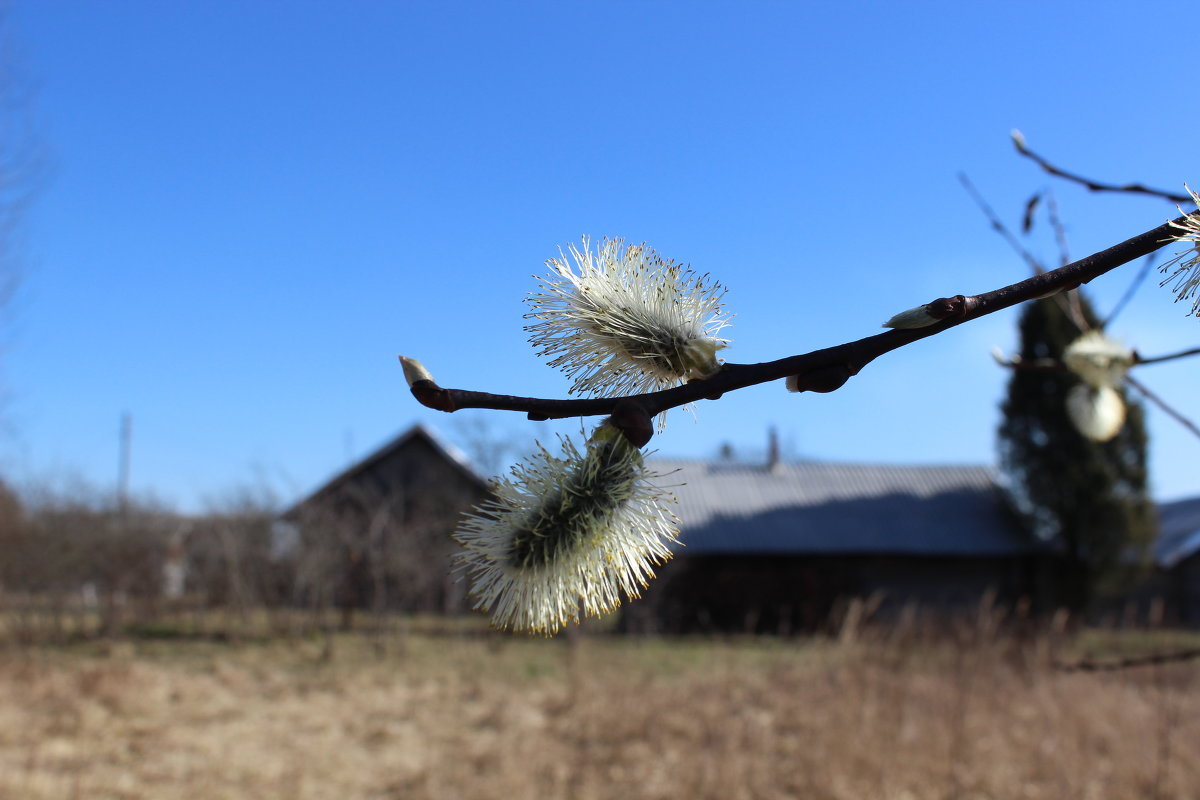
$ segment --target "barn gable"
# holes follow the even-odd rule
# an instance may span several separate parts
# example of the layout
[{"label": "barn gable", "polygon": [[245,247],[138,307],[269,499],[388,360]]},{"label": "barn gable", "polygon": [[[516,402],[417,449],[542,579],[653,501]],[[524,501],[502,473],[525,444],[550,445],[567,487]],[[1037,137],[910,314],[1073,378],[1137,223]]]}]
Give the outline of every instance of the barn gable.
[{"label": "barn gable", "polygon": [[488,496],[488,483],[474,471],[466,457],[426,427],[417,425],[334,477],[284,513],[281,518],[294,532],[299,590],[310,603],[335,605],[347,613],[356,608],[441,612],[459,612],[464,606],[463,587],[450,573],[450,558],[456,547],[449,536],[463,512]]},{"label": "barn gable", "polygon": [[314,506],[336,501],[347,496],[394,493],[399,486],[429,483],[430,474],[422,478],[418,473],[424,470],[433,470],[439,479],[483,491],[487,491],[487,480],[477,473],[464,453],[426,426],[417,423],[366,457],[336,475],[283,513],[283,519],[295,519]]}]

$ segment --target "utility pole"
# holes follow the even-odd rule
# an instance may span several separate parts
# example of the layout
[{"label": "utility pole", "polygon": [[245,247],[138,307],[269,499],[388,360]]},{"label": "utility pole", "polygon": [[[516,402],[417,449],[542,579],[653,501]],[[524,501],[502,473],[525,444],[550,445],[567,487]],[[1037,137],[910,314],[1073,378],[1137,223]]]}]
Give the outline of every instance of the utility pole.
[{"label": "utility pole", "polygon": [[119,437],[117,503],[118,511],[122,518],[126,515],[128,504],[129,485],[130,475],[130,459],[132,428],[132,418],[130,412],[124,412],[121,417]]}]

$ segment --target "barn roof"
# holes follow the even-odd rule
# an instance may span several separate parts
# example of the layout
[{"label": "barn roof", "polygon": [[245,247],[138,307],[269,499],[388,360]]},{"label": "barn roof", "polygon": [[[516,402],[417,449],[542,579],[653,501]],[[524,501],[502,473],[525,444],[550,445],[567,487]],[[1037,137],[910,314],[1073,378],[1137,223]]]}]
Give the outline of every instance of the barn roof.
[{"label": "barn roof", "polygon": [[674,512],[680,517],[685,555],[728,554],[875,554],[939,556],[999,556],[1018,555],[1041,550],[1042,546],[1021,535],[1005,511],[993,468],[982,466],[900,466],[815,462],[777,463],[773,466],[663,459],[649,460],[655,471],[663,475],[657,482],[672,489],[680,501]]},{"label": "barn roof", "polygon": [[314,491],[280,515],[285,519],[295,516],[303,506],[332,491],[337,487],[371,471],[377,465],[393,457],[416,439],[423,439],[440,456],[462,474],[467,481],[476,485],[481,489],[487,489],[488,481],[477,472],[466,455],[430,428],[421,424],[415,424],[361,460],[335,475]]},{"label": "barn roof", "polygon": [[1174,567],[1181,561],[1200,551],[1200,497],[1159,504],[1160,533],[1154,548],[1154,559],[1157,566],[1166,569]]}]

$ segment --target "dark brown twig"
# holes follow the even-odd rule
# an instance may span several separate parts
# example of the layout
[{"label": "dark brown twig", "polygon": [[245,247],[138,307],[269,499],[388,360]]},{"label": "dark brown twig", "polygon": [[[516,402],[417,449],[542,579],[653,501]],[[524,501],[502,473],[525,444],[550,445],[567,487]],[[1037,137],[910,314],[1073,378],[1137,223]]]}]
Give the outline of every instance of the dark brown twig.
[{"label": "dark brown twig", "polygon": [[[1018,356],[1014,356],[1010,359],[1003,359],[1002,355],[997,355],[997,360],[1004,366],[1012,369],[1050,371],[1062,371],[1067,369],[1066,365],[1060,360],[1047,358],[1028,360],[1023,360]],[[1182,358],[1200,355],[1200,348],[1195,348],[1166,355],[1146,358],[1135,351],[1132,366],[1161,363]]]},{"label": "dark brown twig", "polygon": [[1047,202],[1047,214],[1056,239],[1059,250],[1059,266],[1064,266],[1069,263],[1069,244],[1065,226],[1058,212],[1058,205],[1053,192],[1047,190],[1046,194]]},{"label": "dark brown twig", "polygon": [[[959,173],[959,180],[988,219],[993,229],[1004,238],[1035,274],[1043,274],[1046,270],[1045,265],[1028,251],[1011,232],[974,186],[965,173]],[[1056,303],[1081,332],[1088,330],[1090,326],[1082,315],[1078,298],[1070,292],[1053,297]],[[1032,214],[1043,193],[1039,193],[1027,203],[1023,227],[1027,232],[1032,224]],[[1060,242],[1060,254],[1066,258],[1065,231]]]},{"label": "dark brown twig", "polygon": [[[1065,226],[1058,212],[1057,202],[1052,191],[1047,190],[1045,194],[1047,198],[1047,214],[1059,248],[1059,266],[1064,266],[1070,262],[1068,240]],[[1078,292],[1067,292],[1060,296],[1068,306],[1068,315],[1082,333],[1090,330],[1091,326],[1083,312],[1082,303]]]},{"label": "dark brown twig", "polygon": [[1139,381],[1126,375],[1126,383],[1135,389],[1147,399],[1182,425],[1193,434],[1200,438],[1200,427],[1172,407],[1154,393],[1147,387]]},{"label": "dark brown twig", "polygon": [[1147,358],[1137,354],[1135,364],[1147,364],[1160,363],[1196,355],[1200,355],[1200,348],[1194,348],[1167,355]]},{"label": "dark brown twig", "polygon": [[[1000,236],[1006,240],[1013,249],[1026,263],[1035,274],[1040,274],[1046,271],[1045,266],[1034,256],[1026,250],[1019,240],[1011,232],[979,192],[966,174],[959,172],[958,177],[960,182],[988,219],[992,227]],[[1032,220],[1032,212],[1036,203],[1032,198],[1026,209],[1026,226],[1030,225]],[[1041,195],[1035,195],[1039,200]]]},{"label": "dark brown twig", "polygon": [[[1143,396],[1200,438],[1200,427],[1168,404],[1137,379],[1126,375],[1125,382]],[[1002,366],[1015,370],[1063,372],[1067,370],[1066,364],[1056,359],[1037,359],[1035,360],[1009,360],[1000,362]],[[1200,348],[1162,357],[1150,359],[1135,358],[1134,365],[1153,363],[1200,354]]]},{"label": "dark brown twig", "polygon": [[1110,324],[1130,302],[1154,266],[1157,260],[1157,253],[1152,253],[1146,257],[1145,262],[1126,290],[1100,326],[1102,330],[1107,329]]},{"label": "dark brown twig", "polygon": [[1002,366],[1015,370],[1050,372],[1064,372],[1068,369],[1063,362],[1057,359],[1044,358],[1040,359],[1027,360],[1014,357],[1014,360],[1009,360],[1005,362],[1000,362]]},{"label": "dark brown twig", "polygon": [[1020,154],[1034,161],[1048,174],[1079,184],[1093,192],[1109,192],[1138,194],[1161,198],[1179,205],[1193,202],[1190,196],[1147,187],[1140,183],[1114,184],[1101,183],[1059,168],[1028,148],[1026,141],[1019,131],[1014,131],[1012,135],[1014,146]]},{"label": "dark brown twig", "polygon": [[1168,222],[1100,252],[1053,270],[980,295],[939,298],[923,307],[934,322],[924,327],[890,330],[852,342],[759,364],[726,364],[715,376],[665,390],[626,397],[565,400],[523,397],[440,387],[427,372],[412,370],[410,385],[413,395],[427,407],[449,412],[464,408],[480,408],[521,411],[536,420],[612,414],[622,401],[632,401],[651,417],[663,411],[741,388],[799,375],[798,386],[807,389],[809,375],[832,372],[851,377],[879,356],[969,321],[1024,302],[1074,288],[1171,242],[1174,229]]}]

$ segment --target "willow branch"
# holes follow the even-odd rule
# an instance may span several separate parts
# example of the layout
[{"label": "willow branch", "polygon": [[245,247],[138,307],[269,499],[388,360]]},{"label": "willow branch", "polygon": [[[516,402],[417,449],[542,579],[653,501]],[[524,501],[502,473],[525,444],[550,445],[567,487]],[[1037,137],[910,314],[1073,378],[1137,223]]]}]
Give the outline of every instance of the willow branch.
[{"label": "willow branch", "polygon": [[1146,259],[1143,265],[1125,292],[1112,309],[1101,325],[1102,330],[1108,329],[1113,320],[1122,312],[1135,295],[1146,278],[1153,268],[1156,262],[1156,254],[1152,253]]},{"label": "willow branch", "polygon": [[[988,219],[993,229],[1006,240],[1013,249],[1029,266],[1036,275],[1046,271],[1046,267],[1022,245],[1015,235],[1011,232],[975,187],[965,173],[959,173],[959,180]],[[1054,296],[1054,300],[1064,313],[1081,332],[1086,332],[1090,327],[1082,313],[1078,297],[1071,292]],[[1023,226],[1027,233],[1031,226],[1035,207],[1043,195],[1052,199],[1049,192],[1035,194],[1027,204]],[[1066,265],[1067,252],[1065,234],[1062,230],[1059,234],[1060,266]],[[1062,227],[1055,210],[1051,217],[1057,231]]]},{"label": "willow branch", "polygon": [[1046,194],[1047,204],[1047,214],[1056,239],[1059,250],[1059,265],[1063,266],[1069,263],[1069,242],[1066,231],[1066,227],[1059,214],[1057,202],[1052,191],[1047,190]]},{"label": "willow branch", "polygon": [[[1141,382],[1127,374],[1124,379],[1127,385],[1182,425],[1193,434],[1200,438],[1200,427],[1165,401]],[[1054,372],[1065,372],[1068,368],[1061,360],[1053,359],[1020,360],[1015,358],[1004,361],[998,361],[1004,367],[1015,370]],[[1155,363],[1200,354],[1200,348],[1157,358],[1143,359],[1135,351],[1133,366]]]},{"label": "willow branch", "polygon": [[[1026,263],[1036,275],[1046,271],[1044,265],[1023,246],[1020,241],[1008,228],[965,173],[959,172],[958,177],[960,182],[989,221],[993,230],[1008,242],[1010,246]],[[1031,223],[1033,207],[1041,195],[1035,195],[1027,206],[1025,226],[1027,230]]]},{"label": "willow branch", "polygon": [[1196,355],[1200,355],[1200,348],[1194,348],[1167,355],[1154,357],[1144,357],[1139,354],[1136,355],[1135,364],[1147,364],[1160,363]]},{"label": "willow branch", "polygon": [[[1053,192],[1048,190],[1045,192],[1047,200],[1047,211],[1050,223],[1054,231],[1059,250],[1059,266],[1064,266],[1070,262],[1069,249],[1066,228],[1059,215],[1057,203]],[[1081,332],[1087,332],[1091,327],[1083,311],[1082,302],[1078,292],[1069,292],[1061,295],[1069,306],[1069,315]]]},{"label": "willow branch", "polygon": [[[1046,371],[1066,371],[1067,367],[1060,359],[1044,358],[1029,360],[1021,359],[1019,355],[1008,357],[1003,356],[997,349],[993,354],[997,361],[1002,367],[1017,370]],[[1200,348],[1194,348],[1162,356],[1146,357],[1133,350],[1133,359],[1130,367],[1161,363],[1188,357],[1200,355]]]},{"label": "willow branch", "polygon": [[663,411],[747,387],[791,377],[798,391],[830,392],[836,390],[873,360],[887,353],[962,324],[1030,300],[1046,297],[1071,289],[1156,250],[1173,240],[1172,223],[1167,223],[1073,263],[982,294],[939,298],[919,308],[931,322],[923,327],[890,330],[855,341],[763,363],[751,364],[725,364],[715,376],[665,390],[622,397],[583,399],[544,399],[440,387],[418,362],[402,357],[412,393],[424,406],[447,412],[470,408],[522,411],[531,419],[540,420],[613,414],[617,409],[634,407],[652,416]]},{"label": "willow branch", "polygon": [[1173,408],[1143,384],[1130,376],[1126,376],[1126,382],[1140,393],[1148,400],[1182,425],[1189,431],[1200,438],[1200,428],[1192,421]]},{"label": "willow branch", "polygon": [[1178,205],[1192,202],[1190,196],[1151,188],[1139,183],[1115,184],[1101,183],[1071,172],[1059,168],[1028,148],[1026,141],[1019,131],[1014,131],[1012,137],[1014,145],[1018,153],[1034,161],[1041,169],[1049,174],[1081,185],[1093,192],[1109,192],[1138,194],[1161,198]]}]

